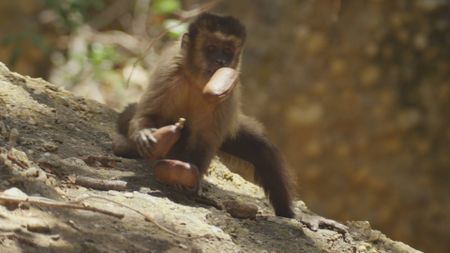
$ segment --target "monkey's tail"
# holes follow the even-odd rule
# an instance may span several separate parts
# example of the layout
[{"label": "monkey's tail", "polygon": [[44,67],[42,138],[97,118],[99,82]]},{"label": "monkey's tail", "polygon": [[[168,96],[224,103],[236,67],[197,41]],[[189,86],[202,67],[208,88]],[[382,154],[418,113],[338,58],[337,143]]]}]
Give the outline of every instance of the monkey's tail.
[{"label": "monkey's tail", "polygon": [[260,129],[256,121],[248,118],[240,123],[240,127],[237,134],[234,138],[227,139],[221,146],[221,150],[225,152],[241,158],[253,164],[255,168],[255,181],[262,186],[274,209],[276,215],[290,218],[294,217],[294,213],[291,207],[292,196],[291,195],[291,182],[287,174],[283,158],[277,148],[269,142]]}]

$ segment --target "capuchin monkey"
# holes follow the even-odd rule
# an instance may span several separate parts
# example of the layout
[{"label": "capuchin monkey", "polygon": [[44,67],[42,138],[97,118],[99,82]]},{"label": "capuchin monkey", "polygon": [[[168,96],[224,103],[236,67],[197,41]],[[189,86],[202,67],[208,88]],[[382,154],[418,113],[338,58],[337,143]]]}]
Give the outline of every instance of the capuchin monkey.
[{"label": "capuchin monkey", "polygon": [[218,68],[227,67],[239,70],[242,51],[246,37],[245,27],[236,18],[204,13],[191,23],[186,34],[163,53],[161,59],[152,76],[150,84],[138,103],[129,105],[119,116],[117,129],[119,134],[113,139],[113,150],[116,155],[129,158],[137,158],[146,157],[155,143],[155,139],[152,135],[152,129],[158,128],[175,123],[180,118],[186,118],[186,125],[181,131],[181,136],[165,158],[180,160],[197,166],[202,177],[206,171],[212,159],[219,150],[241,158],[253,164],[255,169],[255,181],[262,186],[274,209],[276,215],[290,218],[295,215],[291,207],[291,182],[288,177],[284,162],[278,150],[267,138],[259,122],[242,114],[240,104],[241,96],[239,83],[225,100],[216,106],[205,100],[202,92],[203,88]]}]

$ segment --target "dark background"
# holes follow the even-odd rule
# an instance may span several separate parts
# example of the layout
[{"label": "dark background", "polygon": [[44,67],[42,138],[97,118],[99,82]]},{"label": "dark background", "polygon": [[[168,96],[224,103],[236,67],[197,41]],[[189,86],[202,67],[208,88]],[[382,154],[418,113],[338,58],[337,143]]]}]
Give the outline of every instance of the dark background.
[{"label": "dark background", "polygon": [[[296,176],[298,197],[319,214],[340,220],[369,220],[374,228],[379,229],[389,236],[426,252],[444,252],[450,248],[450,204],[449,200],[450,152],[450,2],[443,0],[331,0],[239,1],[222,2],[213,11],[238,16],[248,27],[248,41],[243,61],[242,79],[245,93],[245,110],[265,122],[272,139],[283,151]],[[148,76],[158,57],[159,50],[165,42],[175,39],[183,32],[184,25],[173,27],[191,13],[179,11],[195,9],[208,1],[92,0],[0,1],[0,60],[14,71],[51,81],[77,93],[97,100],[119,110],[128,102],[136,100],[148,81]],[[126,84],[134,65],[130,83]]]}]

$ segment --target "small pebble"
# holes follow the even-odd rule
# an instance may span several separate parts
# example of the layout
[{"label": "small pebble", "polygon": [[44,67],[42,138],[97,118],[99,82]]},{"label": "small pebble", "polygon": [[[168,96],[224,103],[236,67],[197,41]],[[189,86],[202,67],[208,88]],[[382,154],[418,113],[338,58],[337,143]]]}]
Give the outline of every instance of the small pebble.
[{"label": "small pebble", "polygon": [[45,184],[49,186],[55,186],[57,183],[56,179],[52,177],[47,177],[49,178],[45,179]]},{"label": "small pebble", "polygon": [[14,129],[11,129],[9,136],[9,144],[13,146],[15,146],[16,145],[19,138],[19,132],[16,128],[12,128]]},{"label": "small pebble", "polygon": [[31,232],[42,233],[50,233],[51,231],[50,227],[45,221],[35,218],[33,218],[27,222],[27,230]]},{"label": "small pebble", "polygon": [[42,146],[43,151],[52,152],[53,152],[57,151],[58,147],[56,144],[49,142],[45,142]]},{"label": "small pebble", "polygon": [[26,175],[24,176],[31,177],[38,177],[39,175],[39,170],[35,167],[30,167],[30,168],[26,170],[24,174]]},{"label": "small pebble", "polygon": [[125,192],[123,195],[127,198],[133,198],[133,196],[134,196],[132,192]]},{"label": "small pebble", "polygon": [[7,134],[7,130],[6,126],[3,121],[0,121],[0,136],[6,136]]},{"label": "small pebble", "polygon": [[[3,194],[5,195],[19,199],[25,199],[29,196],[28,195],[19,189],[15,187],[13,187],[4,191]],[[2,203],[3,201],[0,201],[0,205],[1,204],[5,205],[8,209],[13,210],[19,207],[22,209],[29,209],[29,204],[27,203],[15,203],[4,201],[5,203]]]},{"label": "small pebble", "polygon": [[120,192],[115,190],[108,190],[108,194],[113,196],[117,196],[120,195]]},{"label": "small pebble", "polygon": [[28,121],[29,124],[32,125],[36,125],[36,121],[32,118],[31,117]]},{"label": "small pebble", "polygon": [[40,89],[34,89],[33,92],[33,94],[38,95],[42,94],[43,91]]},{"label": "small pebble", "polygon": [[254,219],[256,216],[258,209],[256,205],[250,204],[245,203],[234,200],[230,200],[232,201],[226,201],[223,203],[226,210],[232,217],[243,219]]},{"label": "small pebble", "polygon": [[60,239],[60,235],[58,234],[53,234],[55,235],[51,235],[50,238],[55,241],[59,240]]},{"label": "small pebble", "polygon": [[20,198],[24,198],[24,199],[28,197],[28,195],[19,189],[15,187],[13,187],[4,191],[3,194],[13,197]]}]

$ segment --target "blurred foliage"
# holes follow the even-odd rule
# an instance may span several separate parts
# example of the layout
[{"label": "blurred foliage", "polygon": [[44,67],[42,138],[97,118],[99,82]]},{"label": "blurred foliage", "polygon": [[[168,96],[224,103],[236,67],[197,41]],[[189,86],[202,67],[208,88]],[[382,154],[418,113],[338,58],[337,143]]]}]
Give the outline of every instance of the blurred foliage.
[{"label": "blurred foliage", "polygon": [[[179,0],[152,1],[148,0],[70,0],[66,1],[52,0],[42,0],[31,3],[25,0],[19,0],[15,2],[0,2],[0,10],[3,15],[0,20],[20,20],[20,25],[26,29],[17,31],[13,25],[5,25],[6,31],[0,37],[0,45],[5,46],[0,51],[0,60],[6,62],[11,69],[26,74],[43,77],[90,98],[106,103],[116,108],[122,108],[127,101],[121,98],[123,94],[134,94],[142,92],[149,73],[143,70],[154,65],[155,60],[142,55],[156,56],[153,52],[153,48],[159,48],[165,41],[177,38],[186,31],[187,24],[180,21],[175,13],[180,11],[181,5]],[[151,43],[153,37],[164,31],[168,31],[161,40]],[[13,15],[14,11],[20,10],[25,15],[30,14],[27,19],[20,19],[20,15]],[[132,73],[130,85],[125,84]],[[148,50],[150,43],[153,47]],[[35,63],[39,68],[33,67]]]},{"label": "blurred foliage", "polygon": [[163,24],[164,28],[168,31],[168,35],[169,35],[171,39],[176,39],[180,37],[181,35],[187,31],[187,23],[184,23],[179,20],[171,19],[167,19]]},{"label": "blurred foliage", "polygon": [[34,30],[27,29],[29,30],[22,31],[2,37],[0,40],[0,45],[3,47],[11,47],[10,53],[8,57],[8,61],[6,63],[10,66],[15,66],[20,56],[21,52],[21,47],[23,46],[23,42],[27,41],[32,43],[30,44],[35,47],[41,51],[46,55],[48,55],[50,51],[49,45],[42,36],[41,34]]},{"label": "blurred foliage", "polygon": [[156,0],[152,1],[152,6],[156,14],[168,14],[173,13],[176,11],[180,10],[181,5],[179,0]]},{"label": "blurred foliage", "polygon": [[117,61],[117,57],[118,57],[117,53],[113,47],[104,45],[100,43],[93,43],[90,48],[90,49],[88,53],[88,58],[91,63],[95,66],[98,71],[105,70],[109,70],[113,67],[113,62]]},{"label": "blurred foliage", "polygon": [[86,21],[89,14],[93,11],[97,11],[105,7],[105,0],[63,0],[65,1],[57,0],[40,0],[43,4],[45,9],[51,10],[55,14],[56,14],[62,27],[68,32],[71,32]]},{"label": "blurred foliage", "polygon": [[[41,19],[55,19],[51,23],[61,30],[60,34],[73,32],[76,28],[84,24],[89,14],[93,11],[99,10],[105,6],[105,2],[102,0],[67,0],[63,1],[55,0],[41,0],[31,5],[35,6],[36,10],[42,10]],[[45,25],[42,23],[38,25],[29,22],[23,27],[25,30],[13,30],[0,37],[0,45],[11,48],[7,61],[8,65],[14,68],[22,54],[24,45],[29,43],[39,51],[45,57],[50,57],[51,52],[53,49],[53,45],[50,45],[45,36]],[[11,3],[8,7],[21,6],[23,5],[20,3]],[[8,15],[10,15],[5,8],[4,11],[7,15],[3,19],[8,21]]]},{"label": "blurred foliage", "polygon": [[[367,220],[394,238],[430,252],[445,252],[450,246],[447,238],[450,231],[449,171],[450,133],[450,51],[450,3],[445,0],[324,0],[246,1],[228,0],[215,10],[237,16],[247,25],[249,37],[243,60],[242,79],[246,98],[245,109],[264,121],[272,138],[280,147],[298,176],[298,193],[314,211],[339,219]],[[158,60],[158,51],[166,42],[176,39],[186,31],[187,25],[181,21],[179,13],[183,8],[196,8],[200,0],[178,0],[39,0],[0,1],[1,46],[0,59],[16,71],[33,76],[42,76],[79,94],[97,100],[119,110],[129,102],[137,100],[148,82],[149,74]],[[152,40],[163,31],[168,31],[160,40]]]}]

